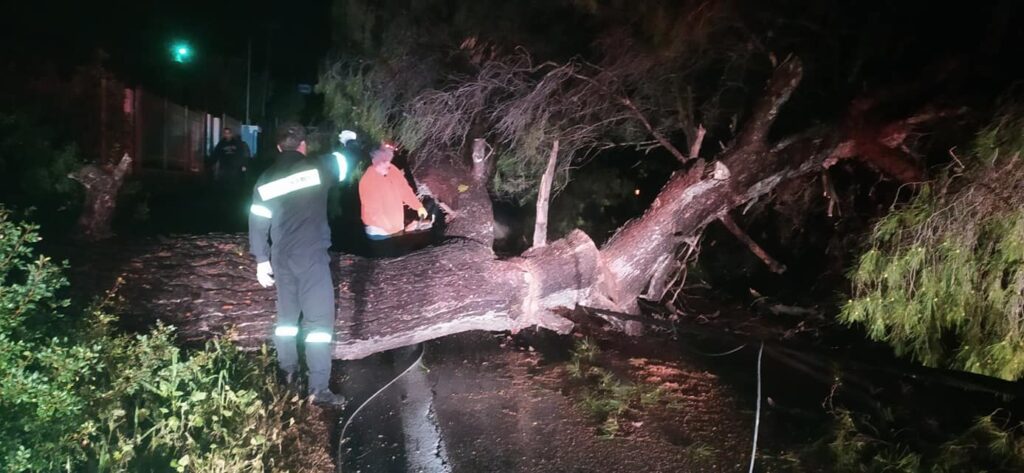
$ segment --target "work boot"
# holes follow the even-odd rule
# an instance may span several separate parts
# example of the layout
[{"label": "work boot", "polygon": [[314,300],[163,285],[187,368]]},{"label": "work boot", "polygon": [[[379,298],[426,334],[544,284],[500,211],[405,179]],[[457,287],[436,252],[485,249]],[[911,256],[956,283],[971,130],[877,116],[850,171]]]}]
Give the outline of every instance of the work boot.
[{"label": "work boot", "polygon": [[325,390],[314,391],[310,393],[310,395],[314,404],[326,407],[343,408],[346,402],[346,400],[344,396],[334,393],[328,389],[323,389]]}]

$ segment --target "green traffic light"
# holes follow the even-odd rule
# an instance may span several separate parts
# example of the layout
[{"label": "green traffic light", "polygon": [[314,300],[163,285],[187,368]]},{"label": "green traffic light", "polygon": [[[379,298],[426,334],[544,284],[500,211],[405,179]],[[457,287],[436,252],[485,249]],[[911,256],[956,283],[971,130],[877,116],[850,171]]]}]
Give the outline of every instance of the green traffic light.
[{"label": "green traffic light", "polygon": [[192,50],[187,43],[175,43],[171,48],[172,55],[175,62],[182,63],[188,62],[191,58],[192,54]]}]

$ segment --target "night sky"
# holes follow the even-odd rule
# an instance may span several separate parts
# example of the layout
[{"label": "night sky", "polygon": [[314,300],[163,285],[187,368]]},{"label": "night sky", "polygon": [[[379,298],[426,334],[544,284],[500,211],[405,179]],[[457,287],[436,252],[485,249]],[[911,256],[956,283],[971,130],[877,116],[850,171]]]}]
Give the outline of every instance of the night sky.
[{"label": "night sky", "polygon": [[[330,48],[329,14],[330,2],[324,0],[260,1],[186,1],[124,0],[95,2],[85,1],[44,1],[5,3],[0,34],[8,47],[7,67],[34,69],[56,67],[61,73],[92,60],[100,48],[108,55],[104,64],[125,81],[155,89],[165,88],[167,77],[175,74],[196,75],[222,67],[232,68],[231,76],[243,82],[247,43],[252,40],[252,68],[254,76],[263,74],[269,57],[269,73],[273,81],[284,83],[315,83],[319,63]],[[187,40],[195,50],[195,60],[184,73],[173,69],[180,66],[170,61],[169,47],[176,40]],[[217,99],[206,97],[209,107],[218,109]]]},{"label": "night sky", "polygon": [[[230,100],[217,100],[225,88],[244,88],[246,48],[251,39],[253,76],[268,74],[276,87],[316,83],[317,71],[332,48],[331,0],[180,1],[122,0],[96,2],[44,0],[9,2],[4,6],[0,30],[7,69],[37,70],[55,67],[63,73],[92,60],[100,48],[108,55],[103,63],[125,82],[165,91],[169,84],[187,81],[202,82],[191,89],[204,91],[179,100],[213,110],[240,114],[237,94]],[[913,76],[939,62],[969,58],[971,63],[984,62],[984,54],[1005,55],[1022,36],[1011,13],[1020,11],[1013,2],[943,5],[926,2],[880,2],[872,4],[841,2],[779,2],[771,7],[774,16],[786,11],[791,20],[772,34],[780,35],[803,31],[795,38],[821,36],[806,20],[813,18],[835,26],[828,41],[811,40],[787,45],[813,63],[812,55],[834,55],[837,68],[850,56],[867,52],[863,69],[880,83],[899,76]],[[197,53],[193,64],[182,66],[170,61],[169,47],[176,40],[188,40]],[[989,61],[990,73],[1006,75],[1010,70],[1020,70],[1020,62],[999,60]],[[760,10],[769,8],[758,2],[740,2],[748,17],[756,18]],[[573,18],[564,18],[567,33],[583,27],[572,24]],[[850,71],[834,71],[843,77]],[[994,44],[983,44],[995,37]],[[996,70],[992,63],[1003,65]]]}]

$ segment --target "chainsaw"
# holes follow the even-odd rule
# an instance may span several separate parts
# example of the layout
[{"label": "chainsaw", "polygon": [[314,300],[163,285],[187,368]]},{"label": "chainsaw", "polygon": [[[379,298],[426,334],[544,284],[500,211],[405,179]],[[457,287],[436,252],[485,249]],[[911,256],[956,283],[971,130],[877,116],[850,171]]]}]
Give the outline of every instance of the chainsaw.
[{"label": "chainsaw", "polygon": [[411,222],[405,228],[405,233],[414,233],[423,232],[431,229],[435,221],[435,217],[432,212],[427,218],[418,219]]}]

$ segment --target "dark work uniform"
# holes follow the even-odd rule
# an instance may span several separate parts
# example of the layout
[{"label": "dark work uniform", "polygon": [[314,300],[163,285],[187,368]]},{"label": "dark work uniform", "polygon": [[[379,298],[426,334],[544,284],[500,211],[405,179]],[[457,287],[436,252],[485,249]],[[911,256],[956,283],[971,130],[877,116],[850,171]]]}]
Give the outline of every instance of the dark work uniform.
[{"label": "dark work uniform", "polygon": [[309,158],[295,151],[285,151],[278,156],[274,164],[261,175],[255,186],[249,220],[251,252],[259,264],[270,260],[277,289],[277,321],[273,338],[280,367],[287,372],[295,372],[298,366],[297,343],[300,315],[308,369],[310,392],[326,390],[330,376],[331,346],[334,332],[335,302],[329,263],[330,230],[327,219],[327,202],[329,188],[345,178],[344,157],[322,161]]},{"label": "dark work uniform", "polygon": [[230,190],[242,185],[244,177],[243,167],[245,167],[247,162],[250,157],[250,151],[247,144],[243,140],[238,137],[232,137],[232,139],[226,140],[222,139],[215,148],[211,156],[213,162],[219,169],[219,177],[223,184]]}]

